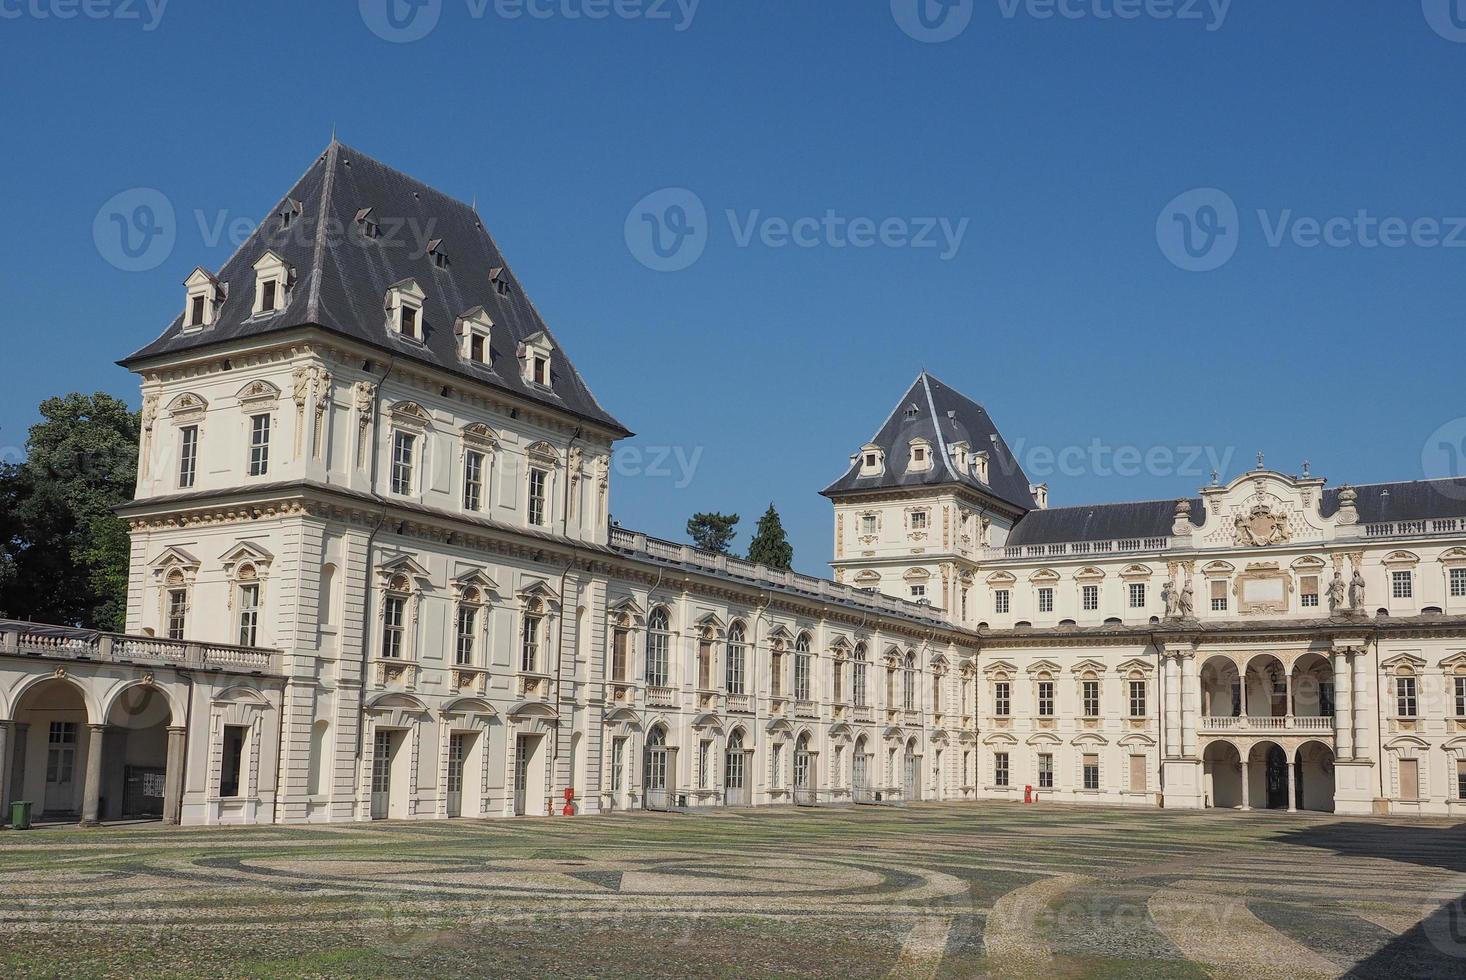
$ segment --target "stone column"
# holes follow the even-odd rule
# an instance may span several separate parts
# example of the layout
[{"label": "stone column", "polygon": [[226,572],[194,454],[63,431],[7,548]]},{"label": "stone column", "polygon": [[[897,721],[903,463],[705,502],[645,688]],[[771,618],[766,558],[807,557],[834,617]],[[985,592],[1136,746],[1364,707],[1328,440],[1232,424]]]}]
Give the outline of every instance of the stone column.
[{"label": "stone column", "polygon": [[9,808],[10,803],[9,794],[11,779],[11,762],[14,754],[13,743],[11,736],[12,724],[7,721],[0,721],[0,827],[10,819]]},{"label": "stone column", "polygon": [[1369,679],[1366,672],[1368,658],[1363,648],[1354,651],[1349,659],[1353,662],[1353,682],[1351,696],[1353,711],[1353,736],[1354,758],[1364,760],[1370,759],[1368,740],[1368,727]]},{"label": "stone column", "polygon": [[1294,714],[1293,685],[1293,669],[1285,666],[1285,727],[1291,729],[1292,725],[1291,720]]},{"label": "stone column", "polygon": [[1295,763],[1291,758],[1287,763],[1287,811],[1291,813],[1296,812],[1295,771]]},{"label": "stone column", "polygon": [[1177,657],[1168,651],[1163,655],[1165,688],[1164,702],[1166,743],[1166,755],[1171,758],[1182,756],[1184,748],[1182,742],[1180,672]]},{"label": "stone column", "polygon": [[1194,653],[1189,652],[1178,658],[1182,689],[1182,717],[1181,721],[1183,754],[1188,758],[1195,758],[1198,754],[1198,732],[1201,698],[1200,687],[1199,662]]},{"label": "stone column", "polygon": [[1335,691],[1334,724],[1336,758],[1349,759],[1354,757],[1353,728],[1353,704],[1351,676],[1353,658],[1349,651],[1337,648],[1333,653],[1332,662]]},{"label": "stone column", "polygon": [[1250,800],[1249,765],[1245,758],[1240,762],[1241,776],[1241,795],[1242,801],[1241,810],[1248,811],[1251,809]]},{"label": "stone column", "polygon": [[94,827],[99,825],[99,814],[101,789],[103,745],[106,725],[88,725],[89,733],[82,815],[80,823],[81,827]]},{"label": "stone column", "polygon": [[183,768],[184,762],[185,727],[168,727],[167,732],[167,753],[163,818],[165,824],[177,824],[181,822],[181,807],[184,778]]}]

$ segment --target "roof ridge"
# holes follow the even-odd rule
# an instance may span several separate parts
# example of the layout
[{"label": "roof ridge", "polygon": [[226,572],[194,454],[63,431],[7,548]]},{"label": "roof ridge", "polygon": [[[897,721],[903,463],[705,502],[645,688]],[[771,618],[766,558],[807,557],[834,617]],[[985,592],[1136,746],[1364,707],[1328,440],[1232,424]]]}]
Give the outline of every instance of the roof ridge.
[{"label": "roof ridge", "polygon": [[945,438],[942,432],[941,421],[936,410],[930,385],[931,377],[927,372],[923,370],[920,380],[927,398],[928,407],[931,413],[933,430],[937,439],[939,454],[948,473],[958,482],[962,482],[962,477],[952,465],[948,455]]},{"label": "roof ridge", "polygon": [[1076,504],[1046,508],[1042,511],[1034,511],[1037,513],[1064,510],[1076,510],[1100,507],[1133,506],[1139,504],[1149,504],[1174,503],[1183,500],[1192,501],[1203,498],[1188,496],[1180,496],[1176,497],[1152,498],[1147,499],[1080,504]]},{"label": "roof ridge", "polygon": [[452,202],[477,215],[477,208],[468,202],[400,169],[384,162],[371,154],[335,139],[334,145],[400,177],[416,187],[425,188],[440,197]]},{"label": "roof ridge", "polygon": [[308,290],[306,313],[309,321],[318,321],[320,314],[321,283],[324,278],[324,261],[325,257],[329,208],[334,187],[335,170],[339,154],[338,149],[343,145],[333,136],[324,156],[325,171],[321,190],[317,224],[311,264],[311,274]]},{"label": "roof ridge", "polygon": [[1402,486],[1406,485],[1457,482],[1466,481],[1466,475],[1454,477],[1440,477],[1416,480],[1381,481],[1370,483],[1342,483],[1333,487],[1326,488],[1324,492],[1336,492],[1346,486],[1355,489],[1384,486]]}]

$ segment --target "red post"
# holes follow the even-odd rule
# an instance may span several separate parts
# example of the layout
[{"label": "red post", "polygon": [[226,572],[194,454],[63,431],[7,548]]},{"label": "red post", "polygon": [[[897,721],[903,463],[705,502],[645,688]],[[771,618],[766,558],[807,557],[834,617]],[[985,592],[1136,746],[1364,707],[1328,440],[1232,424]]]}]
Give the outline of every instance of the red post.
[{"label": "red post", "polygon": [[1026,785],[1024,793],[1024,804],[1032,804],[1034,801],[1033,787],[1030,785]]}]

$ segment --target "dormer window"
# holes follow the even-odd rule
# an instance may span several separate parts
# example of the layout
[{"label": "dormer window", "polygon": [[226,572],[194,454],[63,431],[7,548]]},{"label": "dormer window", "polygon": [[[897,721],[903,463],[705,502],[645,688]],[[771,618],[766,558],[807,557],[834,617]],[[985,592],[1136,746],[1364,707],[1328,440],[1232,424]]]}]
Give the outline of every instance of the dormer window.
[{"label": "dormer window", "polygon": [[500,296],[508,296],[511,288],[507,276],[506,270],[502,267],[496,267],[490,270],[490,280],[495,289],[496,293]]},{"label": "dormer window", "polygon": [[964,442],[956,442],[951,447],[951,452],[956,466],[959,472],[968,472],[970,461],[970,447],[968,443]]},{"label": "dormer window", "polygon": [[424,338],[423,306],[426,295],[413,279],[405,279],[394,285],[388,290],[385,303],[389,328],[404,339],[420,341]]},{"label": "dormer window", "polygon": [[447,254],[442,250],[442,240],[434,240],[429,243],[428,250],[428,255],[436,269],[446,270],[450,264]]},{"label": "dormer window", "polygon": [[460,356],[472,364],[488,366],[491,358],[490,341],[493,322],[482,307],[476,307],[459,316],[455,323],[455,333],[459,339]]},{"label": "dormer window", "polygon": [[222,302],[224,295],[223,285],[203,268],[197,268],[185,282],[187,295],[183,326],[186,331],[200,330],[208,326],[213,322],[218,305]]},{"label": "dormer window", "polygon": [[1048,505],[1048,493],[1049,489],[1047,484],[1039,484],[1030,487],[1037,509],[1047,509]]},{"label": "dormer window", "polygon": [[524,378],[526,382],[535,386],[547,388],[552,387],[552,370],[551,359],[554,348],[545,331],[539,331],[519,345]]},{"label": "dormer window", "polygon": [[873,444],[868,444],[852,459],[852,463],[859,463],[861,477],[881,476],[884,472],[885,453],[880,447]]},{"label": "dormer window", "polygon": [[280,227],[283,230],[289,229],[292,225],[297,217],[303,212],[303,207],[301,203],[292,199],[287,199],[282,209],[279,213]]},{"label": "dormer window", "polygon": [[977,452],[973,457],[973,471],[977,479],[982,483],[986,484],[990,482],[989,474],[990,454],[985,451]]},{"label": "dormer window", "polygon": [[269,315],[283,309],[288,303],[288,294],[292,276],[292,269],[277,252],[270,250],[253,264],[256,275],[255,299],[252,311],[253,316]]},{"label": "dormer window", "polygon": [[380,227],[373,214],[373,209],[369,207],[360,209],[357,213],[355,219],[360,232],[364,238],[371,240],[380,237],[381,232]]},{"label": "dormer window", "polygon": [[910,455],[908,469],[915,472],[921,472],[930,470],[932,466],[932,451],[930,443],[924,439],[918,438],[911,441],[909,445]]}]

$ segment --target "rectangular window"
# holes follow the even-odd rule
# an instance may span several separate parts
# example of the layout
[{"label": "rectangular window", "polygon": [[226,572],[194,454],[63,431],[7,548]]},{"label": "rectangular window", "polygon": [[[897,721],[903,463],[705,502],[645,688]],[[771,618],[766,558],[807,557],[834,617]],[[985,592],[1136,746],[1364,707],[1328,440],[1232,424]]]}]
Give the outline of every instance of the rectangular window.
[{"label": "rectangular window", "polygon": [[1398,677],[1396,681],[1397,705],[1397,717],[1409,719],[1417,717],[1418,708],[1416,678],[1412,677]]},{"label": "rectangular window", "polygon": [[222,743],[222,758],[219,795],[224,798],[237,798],[243,795],[244,783],[244,753],[249,729],[245,726],[225,725]]},{"label": "rectangular window", "polygon": [[625,682],[628,677],[629,630],[622,628],[618,628],[613,631],[612,654],[612,680]]},{"label": "rectangular window", "polygon": [[1010,776],[1009,759],[1009,753],[996,753],[994,759],[994,782],[997,787],[1009,787]]},{"label": "rectangular window", "polygon": [[206,298],[203,294],[192,297],[190,315],[189,325],[195,327],[204,325],[204,318]]},{"label": "rectangular window", "polygon": [[192,488],[195,484],[197,467],[198,437],[199,431],[197,426],[186,426],[180,429],[180,457],[178,483],[180,489]]},{"label": "rectangular window", "polygon": [[1096,791],[1100,789],[1099,755],[1095,754],[1085,754],[1083,758],[1082,766],[1083,772],[1083,786],[1084,790]]},{"label": "rectangular window", "polygon": [[167,592],[167,637],[172,640],[185,640],[186,625],[188,606],[188,593],[186,589],[172,589]]},{"label": "rectangular window", "polygon": [[397,431],[394,435],[390,489],[392,494],[405,496],[412,494],[415,463],[416,438],[413,434]]},{"label": "rectangular window", "polygon": [[46,782],[53,784],[61,783],[70,784],[74,779],[75,760],[77,737],[77,723],[71,722],[51,721],[49,725]]},{"label": "rectangular window", "polygon": [[260,586],[256,583],[241,585],[238,593],[239,615],[239,647],[255,647],[257,644]]},{"label": "rectangular window", "polygon": [[877,518],[873,515],[862,516],[862,534],[866,536],[874,536],[877,532]]},{"label": "rectangular window", "polygon": [[1131,583],[1129,586],[1129,606],[1133,609],[1143,609],[1146,604],[1146,587],[1145,583]]},{"label": "rectangular window", "polygon": [[400,313],[400,331],[403,336],[414,339],[418,338],[418,310],[414,307],[403,304]]},{"label": "rectangular window", "polygon": [[529,475],[528,516],[529,523],[534,526],[544,526],[547,522],[547,512],[546,508],[548,473],[545,469],[531,468]]},{"label": "rectangular window", "polygon": [[713,644],[707,640],[700,640],[698,650],[698,685],[700,690],[712,690]]},{"label": "rectangular window", "polygon": [[473,666],[478,626],[478,608],[471,606],[461,606],[458,612],[455,651],[455,662],[457,666]]},{"label": "rectangular window", "polygon": [[772,747],[771,756],[771,773],[772,777],[771,781],[774,788],[778,788],[782,787],[782,744],[776,744]]},{"label": "rectangular window", "polygon": [[1302,608],[1317,608],[1320,604],[1320,581],[1318,576],[1302,576],[1300,584],[1300,603]]},{"label": "rectangular window", "polygon": [[1010,594],[1009,590],[1004,589],[994,591],[994,609],[996,614],[1007,614],[1010,610]]},{"label": "rectangular window", "polygon": [[1454,598],[1466,597],[1466,568],[1452,568],[1449,575],[1450,587],[1450,596]]},{"label": "rectangular window", "polygon": [[548,387],[550,383],[548,359],[541,357],[535,357],[533,365],[533,381],[538,385]]},{"label": "rectangular window", "polygon": [[1145,755],[1135,754],[1129,756],[1129,787],[1131,792],[1142,793],[1147,792],[1147,782],[1146,759]]},{"label": "rectangular window", "polygon": [[1050,587],[1038,588],[1038,609],[1040,613],[1052,613],[1054,610],[1054,589]]},{"label": "rectangular window", "polygon": [[1419,763],[1417,759],[1411,758],[1400,758],[1399,764],[1400,799],[1404,801],[1418,801],[1420,797],[1419,776]]},{"label": "rectangular window", "polygon": [[1146,683],[1142,680],[1131,680],[1129,686],[1129,697],[1130,717],[1135,718],[1142,718],[1146,716],[1147,710]]},{"label": "rectangular window", "polygon": [[1040,717],[1053,717],[1055,713],[1055,705],[1054,701],[1055,687],[1053,681],[1040,681],[1037,686],[1038,702],[1038,713]]},{"label": "rectangular window", "polygon": [[1466,802],[1466,759],[1462,759],[1457,761],[1457,780],[1458,798]]},{"label": "rectangular window", "polygon": [[471,512],[482,511],[483,499],[485,454],[475,451],[468,451],[465,456],[463,499],[464,509]]},{"label": "rectangular window", "polygon": [[1010,682],[996,682],[994,686],[994,713],[996,717],[1003,718],[1009,717],[1011,708],[1011,687]]},{"label": "rectangular window", "polygon": [[539,668],[539,654],[542,617],[535,615],[527,615],[523,616],[522,633],[521,660],[520,671],[528,673],[537,673]]},{"label": "rectangular window", "polygon": [[706,790],[711,786],[711,762],[713,742],[704,738],[699,745],[698,778],[698,788]]},{"label": "rectangular window", "polygon": [[277,299],[278,287],[277,280],[267,280],[261,284],[261,312],[273,312],[277,307]]},{"label": "rectangular window", "polygon": [[1097,718],[1100,714],[1100,686],[1097,680],[1084,680],[1082,684],[1082,695],[1084,718]]},{"label": "rectangular window", "polygon": [[926,597],[927,589],[925,585],[912,585],[910,587],[911,597],[918,600]]},{"label": "rectangular window", "polygon": [[611,780],[612,784],[612,791],[619,794],[624,788],[625,764],[627,739],[623,737],[613,739]]},{"label": "rectangular window", "polygon": [[251,416],[251,431],[249,449],[249,465],[248,472],[251,477],[258,477],[268,474],[271,418],[268,413]]},{"label": "rectangular window", "polygon": [[1052,754],[1042,753],[1038,755],[1038,788],[1043,789],[1052,789],[1054,785],[1054,760]]},{"label": "rectangular window", "polygon": [[1083,608],[1084,611],[1098,611],[1099,607],[1099,587],[1096,585],[1085,585],[1082,590]]},{"label": "rectangular window", "polygon": [[483,334],[473,333],[470,338],[469,345],[469,352],[470,360],[476,363],[483,364],[488,363],[487,349],[487,339]]},{"label": "rectangular window", "polygon": [[1210,603],[1212,611],[1217,612],[1226,611],[1229,605],[1228,594],[1228,583],[1223,580],[1210,581]]},{"label": "rectangular window", "polygon": [[1454,678],[1454,689],[1455,713],[1458,718],[1466,718],[1466,676],[1458,676]]},{"label": "rectangular window", "polygon": [[1413,573],[1407,570],[1392,571],[1392,597],[1398,599],[1408,599],[1413,597]]},{"label": "rectangular window", "polygon": [[924,511],[913,511],[910,517],[912,531],[923,531],[927,529],[928,523],[928,514]]},{"label": "rectangular window", "polygon": [[403,652],[405,598],[395,595],[388,595],[384,601],[382,657],[386,659],[401,659]]}]

